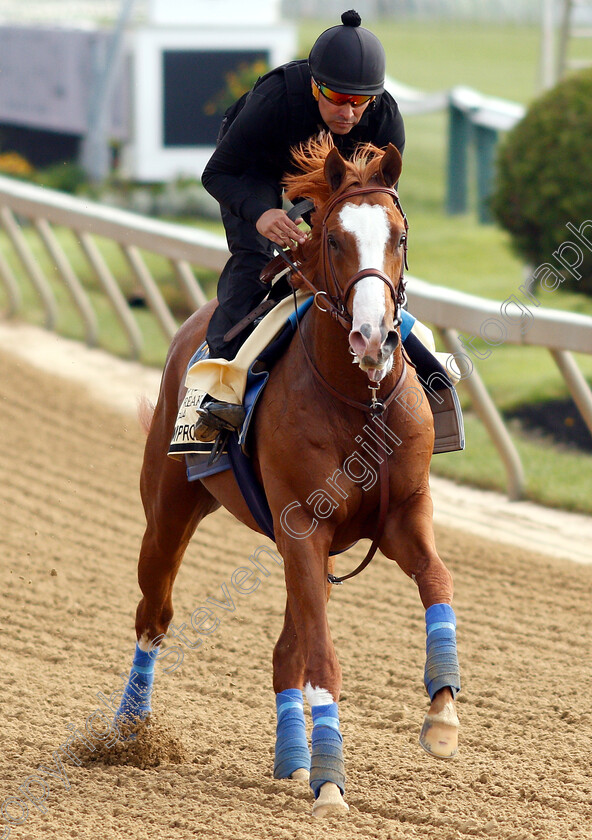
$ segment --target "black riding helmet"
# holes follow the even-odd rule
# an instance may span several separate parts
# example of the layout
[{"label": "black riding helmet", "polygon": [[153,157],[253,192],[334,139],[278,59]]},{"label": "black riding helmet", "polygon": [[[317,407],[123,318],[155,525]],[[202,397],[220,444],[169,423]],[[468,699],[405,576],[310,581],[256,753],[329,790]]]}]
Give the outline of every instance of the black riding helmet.
[{"label": "black riding helmet", "polygon": [[385,52],[378,38],[370,31],[360,26],[361,18],[355,10],[348,10],[341,15],[342,25],[333,26],[322,33],[313,46],[308,59],[311,74],[314,79],[339,93],[369,95],[380,95],[384,89],[385,67]]}]

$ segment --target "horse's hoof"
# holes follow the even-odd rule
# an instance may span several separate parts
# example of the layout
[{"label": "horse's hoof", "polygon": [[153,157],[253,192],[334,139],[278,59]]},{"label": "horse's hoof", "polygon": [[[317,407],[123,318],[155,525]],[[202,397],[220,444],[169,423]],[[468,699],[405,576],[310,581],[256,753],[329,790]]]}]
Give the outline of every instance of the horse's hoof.
[{"label": "horse's hoof", "polygon": [[290,777],[293,780],[300,781],[308,783],[310,778],[310,772],[305,768],[300,768],[294,771],[293,771]]},{"label": "horse's hoof", "polygon": [[446,706],[443,711],[435,715],[426,714],[419,738],[420,745],[427,753],[436,758],[447,759],[453,758],[458,753],[458,738],[459,722],[455,712]]},{"label": "horse's hoof", "polygon": [[345,802],[339,788],[335,783],[327,782],[321,787],[319,795],[314,804],[312,810],[312,816],[320,818],[331,816],[341,816],[349,813],[349,806]]}]

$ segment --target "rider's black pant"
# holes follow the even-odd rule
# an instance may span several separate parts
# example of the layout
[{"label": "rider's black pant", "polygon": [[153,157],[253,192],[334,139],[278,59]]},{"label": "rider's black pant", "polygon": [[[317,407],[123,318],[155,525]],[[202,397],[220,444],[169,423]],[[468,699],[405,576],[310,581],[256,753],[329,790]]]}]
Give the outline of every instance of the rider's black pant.
[{"label": "rider's black pant", "polygon": [[[217,293],[218,305],[210,321],[207,333],[207,340],[212,357],[232,359],[253,329],[250,325],[229,342],[224,340],[224,335],[263,300],[270,287],[259,279],[261,271],[273,257],[272,243],[257,232],[255,225],[241,219],[222,207],[221,212],[229,250],[231,255],[222,272],[218,284]],[[241,178],[248,183],[251,192],[272,207],[281,207],[281,195],[279,185],[270,181],[266,182],[247,173]]]}]

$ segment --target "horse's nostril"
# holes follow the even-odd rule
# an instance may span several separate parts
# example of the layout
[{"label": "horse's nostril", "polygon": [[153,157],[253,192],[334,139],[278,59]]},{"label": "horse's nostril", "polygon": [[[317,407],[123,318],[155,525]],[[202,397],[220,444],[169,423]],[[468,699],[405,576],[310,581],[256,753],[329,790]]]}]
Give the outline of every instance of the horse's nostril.
[{"label": "horse's nostril", "polygon": [[392,330],[388,332],[386,339],[383,344],[382,349],[384,356],[387,357],[391,355],[397,347],[399,339],[399,335],[396,330]]},{"label": "horse's nostril", "polygon": [[349,340],[350,345],[355,354],[360,358],[364,355],[368,342],[367,338],[362,334],[362,330],[355,330],[350,333]]}]

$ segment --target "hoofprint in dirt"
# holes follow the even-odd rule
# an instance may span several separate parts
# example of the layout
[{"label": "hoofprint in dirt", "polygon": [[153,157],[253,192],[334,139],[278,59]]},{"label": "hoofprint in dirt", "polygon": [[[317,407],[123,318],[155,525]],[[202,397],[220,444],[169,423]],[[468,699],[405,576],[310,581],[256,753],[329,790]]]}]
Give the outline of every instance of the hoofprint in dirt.
[{"label": "hoofprint in dirt", "polygon": [[[241,596],[232,585],[232,575],[260,546],[273,547],[220,512],[209,518],[190,547],[177,584],[174,625],[182,632],[195,608],[208,607],[219,624],[208,637],[171,640],[182,653],[175,671],[158,671],[153,730],[124,765],[91,762],[74,730],[91,739],[85,724],[101,732],[109,715],[105,700],[122,686],[137,599],[136,556],[144,524],[136,485],[144,441],[135,421],[92,401],[86,389],[57,379],[3,352],[0,410],[0,623],[3,633],[3,678],[0,683],[2,752],[0,758],[0,830],[15,838],[96,838],[98,825],[103,840],[160,836],[171,840],[199,836],[218,838],[343,838],[344,823],[315,824],[310,817],[310,794],[305,785],[272,779],[275,716],[271,677],[271,652],[283,619],[284,573],[271,559],[257,589]],[[422,702],[423,620],[413,584],[381,556],[354,582],[341,587],[330,604],[331,621],[348,688],[342,700],[342,721],[348,761],[348,836],[356,838],[526,838],[583,840],[592,834],[591,715],[588,698],[592,568],[502,546],[439,527],[437,536],[441,553],[454,574],[464,688],[459,697],[461,744],[459,757],[443,765],[422,753],[416,739],[428,700]],[[72,737],[78,742],[78,765],[59,747]],[[63,773],[59,775],[54,754],[61,756]],[[347,562],[362,556],[357,548]]]}]

